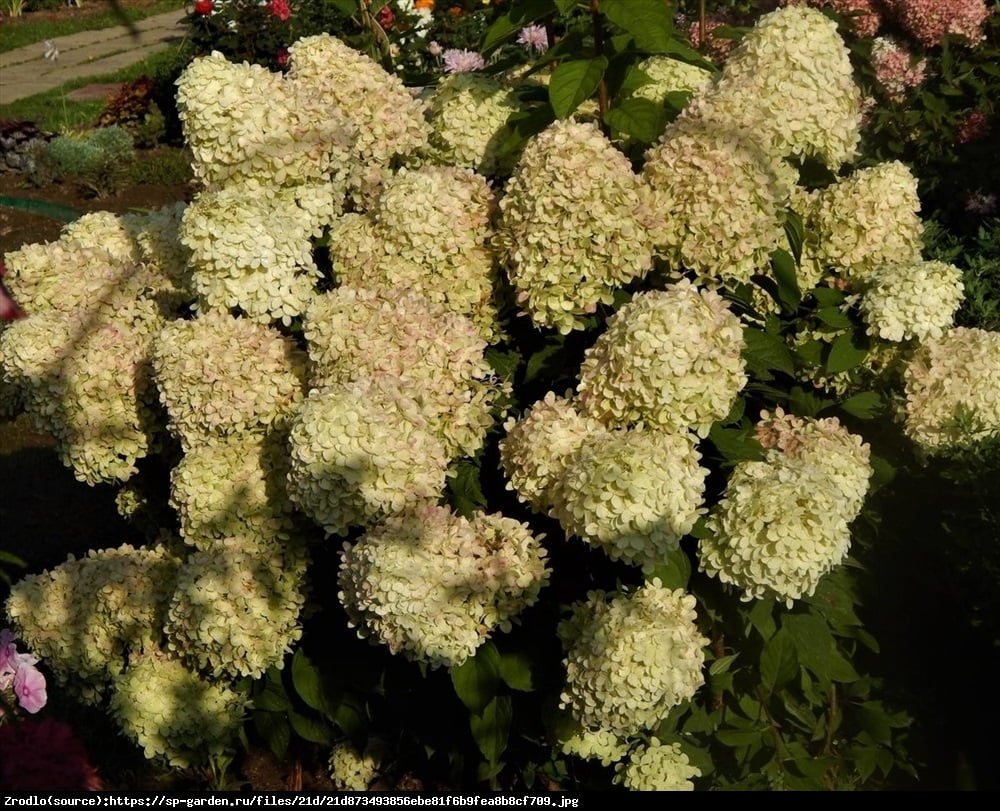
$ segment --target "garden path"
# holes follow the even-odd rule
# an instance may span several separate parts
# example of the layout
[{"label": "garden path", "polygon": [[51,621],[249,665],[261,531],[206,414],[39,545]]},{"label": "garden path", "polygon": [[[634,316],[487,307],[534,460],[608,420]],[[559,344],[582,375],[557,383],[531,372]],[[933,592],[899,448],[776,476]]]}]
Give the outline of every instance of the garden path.
[{"label": "garden path", "polygon": [[117,71],[132,64],[169,45],[181,42],[185,36],[185,30],[181,23],[186,13],[182,8],[141,20],[134,25],[138,33],[134,34],[124,26],[92,31],[86,31],[50,40],[59,54],[55,59],[46,57],[47,44],[39,43],[0,54],[0,104],[6,104],[58,87],[70,80],[88,76],[97,76]]}]

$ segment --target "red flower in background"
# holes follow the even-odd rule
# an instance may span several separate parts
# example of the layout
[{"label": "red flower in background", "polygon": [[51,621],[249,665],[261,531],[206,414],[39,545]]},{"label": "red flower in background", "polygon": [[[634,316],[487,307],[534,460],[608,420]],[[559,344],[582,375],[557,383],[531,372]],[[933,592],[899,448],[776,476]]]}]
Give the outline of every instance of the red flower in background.
[{"label": "red flower in background", "polygon": [[287,21],[291,15],[291,12],[287,0],[271,0],[270,7],[270,13],[281,21]]},{"label": "red flower in background", "polygon": [[31,791],[74,789],[98,790],[102,788],[102,783],[94,767],[89,763],[85,749],[68,725],[50,718],[41,720],[27,719],[19,722],[0,725],[0,785],[7,789]]},{"label": "red flower in background", "polygon": [[289,55],[288,51],[284,49],[280,49],[276,54],[275,59],[276,63],[280,66],[283,67],[288,63],[289,59]]},{"label": "red flower in background", "polygon": [[388,5],[384,5],[376,14],[376,20],[384,30],[388,30],[391,26],[394,20],[394,14]]},{"label": "red flower in background", "polygon": [[194,13],[206,16],[210,14],[214,11],[214,5],[212,0],[197,0],[194,5]]}]

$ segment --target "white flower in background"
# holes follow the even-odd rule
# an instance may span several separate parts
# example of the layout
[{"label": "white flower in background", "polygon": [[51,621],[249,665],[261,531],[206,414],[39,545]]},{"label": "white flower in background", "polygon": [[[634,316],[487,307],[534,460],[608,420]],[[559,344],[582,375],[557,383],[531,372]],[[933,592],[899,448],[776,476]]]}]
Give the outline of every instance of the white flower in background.
[{"label": "white flower in background", "polygon": [[382,758],[382,752],[376,747],[369,746],[362,752],[348,742],[337,743],[332,749],[328,762],[330,776],[337,791],[367,791],[371,784],[377,777]]},{"label": "white flower in background", "polygon": [[919,347],[904,372],[905,392],[905,433],[923,450],[932,453],[954,446],[961,447],[1000,434],[1000,333],[972,328],[956,327],[946,331],[942,336],[928,340]]},{"label": "white flower in background", "polygon": [[953,265],[936,260],[878,266],[872,270],[860,301],[860,310],[868,326],[868,334],[892,341],[922,340],[941,337],[945,329],[950,327],[963,298],[962,270]]},{"label": "white flower in background", "polygon": [[623,759],[628,753],[629,748],[627,743],[623,741],[615,734],[605,730],[593,730],[585,729],[576,722],[571,722],[569,735],[560,735],[560,748],[563,753],[586,759],[593,759],[598,760],[606,767]]},{"label": "white flower in background", "polygon": [[55,44],[52,40],[48,39],[44,41],[44,51],[43,55],[45,59],[55,62],[59,58],[60,52]]},{"label": "white flower in background", "polygon": [[565,651],[566,682],[560,701],[584,728],[602,730],[626,737],[656,726],[672,707],[693,696],[703,683],[704,646],[709,644],[696,627],[695,598],[679,589],[671,591],[655,580],[628,594],[608,594],[602,591],[589,591],[587,601],[574,604],[572,617],[560,623],[558,632]]},{"label": "white flower in background", "polygon": [[663,744],[656,738],[651,738],[648,743],[640,744],[629,754],[627,759],[616,766],[615,782],[632,791],[694,791],[692,778],[701,776],[701,770],[691,765],[687,756],[683,751],[679,743]]},{"label": "white flower in background", "polygon": [[359,635],[387,645],[392,653],[436,667],[461,665],[497,629],[508,632],[516,615],[536,602],[540,590],[548,580],[549,571],[545,566],[546,552],[527,525],[498,514],[477,513],[471,520],[454,514],[447,508],[428,503],[389,517],[362,536],[356,544],[345,544],[339,578],[341,601]]},{"label": "white flower in background", "polygon": [[629,427],[641,422],[649,427],[670,431],[692,430],[705,437],[711,424],[729,413],[732,403],[746,381],[741,324],[720,295],[682,281],[669,289],[639,293],[608,320],[608,328],[586,352],[580,374],[578,401],[583,413],[596,418],[610,427]]}]

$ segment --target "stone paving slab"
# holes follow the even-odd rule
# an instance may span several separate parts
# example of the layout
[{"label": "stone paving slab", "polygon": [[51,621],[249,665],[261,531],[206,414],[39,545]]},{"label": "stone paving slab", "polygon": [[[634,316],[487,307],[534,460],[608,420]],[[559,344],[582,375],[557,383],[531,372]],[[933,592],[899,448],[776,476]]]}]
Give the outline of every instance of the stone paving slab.
[{"label": "stone paving slab", "polygon": [[38,43],[0,54],[0,104],[7,104],[60,86],[68,81],[88,76],[98,76],[119,70],[137,62],[158,51],[182,42],[187,30],[182,24],[185,14],[183,8],[147,18],[136,23],[137,37],[124,26],[74,34],[52,40],[59,53],[55,60],[45,58],[45,44]]}]

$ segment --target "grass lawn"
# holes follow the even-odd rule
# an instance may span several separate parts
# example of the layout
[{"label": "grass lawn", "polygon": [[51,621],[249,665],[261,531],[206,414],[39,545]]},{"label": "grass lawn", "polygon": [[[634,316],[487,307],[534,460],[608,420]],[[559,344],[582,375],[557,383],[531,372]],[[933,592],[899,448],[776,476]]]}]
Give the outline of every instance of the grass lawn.
[{"label": "grass lawn", "polygon": [[60,7],[56,10],[33,10],[31,0],[28,1],[25,11],[20,17],[6,19],[0,30],[0,53],[54,38],[89,30],[96,30],[122,25],[122,14],[129,22],[135,22],[150,16],[185,7],[185,0],[119,0],[117,11],[110,0],[81,0],[82,6]]}]

